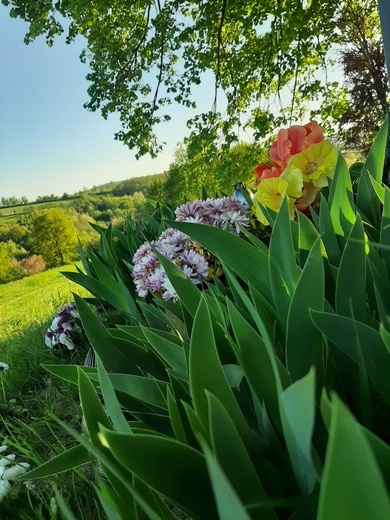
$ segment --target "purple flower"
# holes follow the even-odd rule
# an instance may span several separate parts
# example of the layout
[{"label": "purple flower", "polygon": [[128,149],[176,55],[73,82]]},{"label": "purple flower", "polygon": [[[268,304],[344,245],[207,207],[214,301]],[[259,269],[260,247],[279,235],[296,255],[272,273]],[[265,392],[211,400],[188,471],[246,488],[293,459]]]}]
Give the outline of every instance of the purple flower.
[{"label": "purple flower", "polygon": [[71,302],[68,306],[64,307],[61,311],[56,314],[50,326],[47,330],[45,336],[45,344],[50,348],[57,349],[61,346],[66,346],[70,350],[74,350],[74,344],[71,337],[71,333],[79,330],[79,327],[75,321],[79,316],[75,307],[75,303]]},{"label": "purple flower", "polygon": [[[168,228],[160,236],[158,240],[141,245],[132,258],[134,267],[132,274],[137,292],[140,297],[145,297],[151,292],[158,293],[166,300],[170,299],[177,300],[177,295],[163,268],[160,264],[157,257],[153,252],[152,246],[162,255],[173,262],[188,276],[193,283],[198,285],[209,279],[209,264],[205,257],[210,258],[210,254],[196,246],[193,240],[183,233],[172,228]],[[187,222],[193,222],[217,227],[238,235],[243,227],[249,226],[249,219],[245,205],[233,196],[215,199],[210,198],[205,201],[198,200],[184,203],[175,210],[176,221]]]},{"label": "purple flower", "polygon": [[137,293],[141,297],[146,297],[150,292],[155,293],[160,293],[163,299],[169,300],[170,299],[177,300],[177,295],[157,257],[151,249],[151,244],[162,255],[173,262],[186,273],[194,284],[198,284],[207,279],[208,270],[208,266],[207,262],[203,256],[193,250],[193,241],[188,236],[181,232],[172,228],[169,228],[160,235],[159,239],[148,244],[142,244],[133,257],[133,261],[134,267],[132,273]]},{"label": "purple flower", "polygon": [[175,210],[176,218],[177,221],[192,222],[199,223],[221,228],[233,233],[240,234],[240,226],[248,227],[250,222],[248,216],[246,206],[235,197],[228,197],[213,199],[209,198],[205,201],[197,200],[193,202],[187,202]]},{"label": "purple flower", "polygon": [[197,200],[193,202],[187,202],[178,207],[175,211],[176,221],[187,222],[202,219],[203,211],[203,201]]}]

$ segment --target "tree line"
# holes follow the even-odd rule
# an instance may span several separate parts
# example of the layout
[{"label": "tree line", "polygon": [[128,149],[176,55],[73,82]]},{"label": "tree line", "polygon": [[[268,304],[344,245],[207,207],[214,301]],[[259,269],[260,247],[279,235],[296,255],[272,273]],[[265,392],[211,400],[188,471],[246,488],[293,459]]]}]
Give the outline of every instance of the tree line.
[{"label": "tree line", "polygon": [[65,192],[60,197],[53,194],[47,195],[40,195],[33,201],[29,201],[27,197],[23,196],[19,198],[14,196],[8,197],[1,197],[0,202],[0,207],[6,207],[19,206],[31,204],[38,204],[44,202],[51,202],[77,198],[84,194],[98,195],[107,194],[117,197],[128,195],[133,195],[138,192],[144,192],[152,183],[161,178],[162,174],[160,173],[132,178],[121,181],[112,181],[106,184],[93,187],[89,189],[85,187],[81,191],[71,194]]}]

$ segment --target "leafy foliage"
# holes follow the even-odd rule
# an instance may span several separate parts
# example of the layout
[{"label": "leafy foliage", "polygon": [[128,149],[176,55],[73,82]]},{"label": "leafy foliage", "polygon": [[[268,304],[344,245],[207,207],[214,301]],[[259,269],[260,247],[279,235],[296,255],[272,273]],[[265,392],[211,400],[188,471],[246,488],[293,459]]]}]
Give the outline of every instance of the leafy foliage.
[{"label": "leafy foliage", "polygon": [[[206,2],[173,0],[158,2],[143,0],[129,6],[128,2],[118,1],[109,6],[105,0],[98,0],[92,4],[73,0],[60,1],[3,0],[4,5],[11,5],[10,14],[28,21],[30,25],[25,39],[27,43],[44,34],[49,45],[67,28],[67,41],[71,42],[80,34],[86,38],[87,47],[80,58],[90,66],[88,92],[90,99],[85,105],[90,111],[100,110],[106,119],[111,112],[118,112],[122,126],[115,136],[140,155],[148,153],[154,156],[163,146],[154,132],[158,124],[171,120],[170,105],[176,103],[185,107],[195,108],[193,89],[211,79],[215,85],[210,90],[210,111],[196,114],[188,124],[194,130],[189,140],[199,152],[212,146],[214,152],[221,137],[225,146],[238,141],[237,132],[248,131],[257,141],[268,135],[271,129],[287,123],[288,119],[301,117],[305,109],[305,102],[323,95],[331,97],[335,85],[324,85],[313,73],[323,67],[327,52],[334,41],[335,21],[344,2],[333,0],[305,2],[284,2],[248,0],[238,3],[216,0]],[[291,89],[293,101],[282,107],[279,95],[283,89]],[[272,103],[278,104],[280,111],[276,116]],[[332,105],[327,98],[325,104],[332,113]]]},{"label": "leafy foliage", "polygon": [[[373,183],[368,184],[365,179],[381,179],[387,125],[386,121],[363,167],[358,195],[353,194],[348,170],[341,156],[328,196],[322,195],[319,214],[290,221],[286,199],[273,222],[269,247],[257,239],[231,235],[223,230],[199,224],[173,221],[171,207],[156,203],[155,215],[147,216],[142,224],[129,220],[123,233],[114,228],[102,229],[100,248],[97,254],[81,253],[85,273],[79,273],[77,281],[94,293],[95,300],[75,299],[81,319],[97,357],[97,368],[48,366],[48,371],[78,386],[87,429],[87,437],[72,431],[80,446],[67,457],[60,455],[26,475],[32,479],[59,473],[90,458],[99,461],[103,473],[100,497],[104,505],[109,495],[111,514],[121,518],[143,514],[146,518],[173,519],[184,514],[196,519],[213,518],[295,518],[342,519],[352,511],[355,519],[389,517],[389,438],[386,428],[389,400],[389,279],[387,222],[389,215],[389,189],[380,187],[379,214],[363,212],[378,190]],[[137,298],[131,278],[131,257],[143,241],[155,239],[164,227],[160,217],[168,217],[168,225],[185,232],[219,259],[225,274],[199,291],[174,264],[160,257],[179,299],[175,304],[150,295],[145,300]],[[92,308],[103,303],[117,312],[117,326],[105,327]]]},{"label": "leafy foliage", "polygon": [[385,62],[384,52],[376,0],[353,1],[346,3],[339,19],[340,39],[342,46],[340,50],[340,59],[346,80],[348,95],[348,109],[344,112],[339,120],[341,132],[339,136],[347,148],[353,147],[365,155],[368,153],[372,142],[380,127],[380,122],[388,112],[388,99],[390,91]]},{"label": "leafy foliage", "polygon": [[32,238],[35,250],[42,255],[49,266],[54,267],[66,263],[74,259],[77,252],[77,231],[69,214],[64,210],[57,208],[36,213],[32,218],[32,227],[33,231]]}]

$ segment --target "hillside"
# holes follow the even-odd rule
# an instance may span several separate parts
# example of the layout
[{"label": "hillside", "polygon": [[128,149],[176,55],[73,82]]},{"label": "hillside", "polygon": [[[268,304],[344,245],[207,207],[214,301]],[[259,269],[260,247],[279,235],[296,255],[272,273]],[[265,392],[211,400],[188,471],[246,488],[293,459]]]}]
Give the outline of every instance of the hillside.
[{"label": "hillside", "polygon": [[[45,209],[51,209],[55,207],[70,205],[83,194],[98,196],[112,196],[117,197],[130,196],[138,192],[145,195],[149,187],[154,183],[164,179],[164,173],[156,174],[132,178],[120,181],[112,181],[103,185],[99,185],[87,190],[70,195],[64,193],[61,197],[57,197],[48,195],[39,196],[36,201],[25,203],[10,204],[11,201],[18,200],[14,196],[7,199],[3,197],[1,200],[0,213],[0,224],[3,223],[15,222],[22,216],[33,212]],[[26,200],[25,196],[21,199]]]}]

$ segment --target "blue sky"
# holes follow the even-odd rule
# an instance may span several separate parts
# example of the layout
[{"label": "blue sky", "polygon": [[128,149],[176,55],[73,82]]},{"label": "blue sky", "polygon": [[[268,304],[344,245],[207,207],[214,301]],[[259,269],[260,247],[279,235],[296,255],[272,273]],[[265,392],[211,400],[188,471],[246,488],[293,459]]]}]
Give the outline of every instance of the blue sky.
[{"label": "blue sky", "polygon": [[[92,113],[83,108],[83,103],[88,100],[86,75],[89,69],[80,62],[78,57],[83,47],[83,40],[67,46],[63,39],[56,40],[52,48],[47,48],[43,36],[28,46],[22,41],[27,29],[27,24],[19,19],[10,19],[7,8],[0,4],[0,197],[25,196],[30,200],[35,200],[38,195],[70,193],[104,183],[164,171],[172,160],[174,150],[177,143],[182,140],[186,132],[185,123],[190,114],[183,108],[173,108],[172,122],[162,128],[167,145],[164,152],[155,159],[144,157],[137,161],[134,153],[114,139],[114,133],[121,128],[115,115],[106,122],[98,112]],[[214,95],[210,91],[210,100],[205,99],[199,109],[210,110]]]}]

